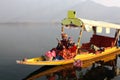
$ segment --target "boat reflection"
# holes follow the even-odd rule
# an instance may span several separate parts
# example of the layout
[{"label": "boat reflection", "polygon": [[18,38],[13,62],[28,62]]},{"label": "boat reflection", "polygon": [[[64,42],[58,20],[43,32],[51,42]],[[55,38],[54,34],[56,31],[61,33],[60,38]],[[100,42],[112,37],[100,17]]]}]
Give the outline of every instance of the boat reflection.
[{"label": "boat reflection", "polygon": [[44,80],[111,80],[114,76],[114,72],[108,68],[101,66],[94,67],[94,68],[92,67],[88,69],[89,68],[85,69],[82,69],[73,67],[73,64],[66,64],[68,65],[56,66],[44,66],[35,71],[30,74],[25,78],[22,80],[38,80],[39,77],[39,80],[43,80],[43,79],[40,78],[44,76],[45,76],[45,79]]}]

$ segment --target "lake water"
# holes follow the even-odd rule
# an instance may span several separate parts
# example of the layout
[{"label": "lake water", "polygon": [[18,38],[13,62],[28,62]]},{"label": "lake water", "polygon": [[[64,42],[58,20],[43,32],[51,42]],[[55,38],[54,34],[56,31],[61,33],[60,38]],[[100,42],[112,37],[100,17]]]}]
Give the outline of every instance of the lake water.
[{"label": "lake water", "polygon": [[[41,67],[42,66],[32,66],[22,65],[16,64],[16,60],[18,59],[22,59],[26,57],[26,58],[37,57],[42,55],[47,51],[54,47],[56,47],[57,43],[56,37],[60,39],[61,29],[61,25],[59,24],[45,23],[47,24],[40,23],[42,24],[38,23],[34,24],[30,23],[18,24],[17,23],[15,24],[9,23],[11,24],[0,24],[0,80],[21,80],[27,76],[29,74],[37,69]],[[79,29],[71,29],[68,34],[70,35],[68,36],[74,36],[74,38],[73,38],[75,42],[77,41],[77,37],[79,34]],[[88,33],[83,32],[86,33],[83,35],[82,42],[88,42],[89,40],[89,39],[88,35],[92,34],[92,32]],[[40,79],[38,80],[47,80],[44,77]],[[114,80],[119,80],[120,78],[118,77],[119,78]],[[68,32],[68,30],[65,31]]]}]

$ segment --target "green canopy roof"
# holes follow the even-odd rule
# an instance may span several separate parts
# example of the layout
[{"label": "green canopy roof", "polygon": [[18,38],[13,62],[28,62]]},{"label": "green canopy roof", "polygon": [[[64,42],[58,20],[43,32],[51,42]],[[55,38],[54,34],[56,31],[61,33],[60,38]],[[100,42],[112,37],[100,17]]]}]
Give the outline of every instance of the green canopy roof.
[{"label": "green canopy roof", "polygon": [[66,19],[62,20],[61,24],[67,26],[68,26],[81,27],[83,23],[80,19],[76,18],[64,18]]},{"label": "green canopy roof", "polygon": [[69,10],[68,13],[67,18],[63,19],[61,23],[62,25],[67,26],[77,27],[81,27],[83,23],[79,18],[76,18],[76,12],[72,10]]}]

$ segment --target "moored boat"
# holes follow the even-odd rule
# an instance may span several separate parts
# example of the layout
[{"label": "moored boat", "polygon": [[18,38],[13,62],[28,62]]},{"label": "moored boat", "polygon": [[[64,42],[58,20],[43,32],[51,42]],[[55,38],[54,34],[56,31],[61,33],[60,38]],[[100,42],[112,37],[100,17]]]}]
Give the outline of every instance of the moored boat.
[{"label": "moored boat", "polygon": [[[93,63],[101,61],[106,62],[116,59],[116,55],[117,57],[120,53],[120,49],[117,45],[118,41],[119,41],[120,31],[120,25],[115,24],[106,22],[97,21],[82,19],[76,18],[75,11],[69,11],[68,13],[68,17],[62,20],[61,24],[62,24],[61,32],[62,34],[65,33],[64,30],[65,27],[75,28],[79,28],[80,30],[79,36],[78,37],[78,41],[75,45],[74,47],[68,49],[68,46],[66,49],[71,51],[73,52],[69,52],[69,56],[66,51],[65,55],[64,53],[62,53],[62,58],[64,59],[53,59],[53,57],[52,56],[51,60],[46,60],[46,56],[43,57],[43,56],[35,58],[20,60],[15,61],[19,64],[32,65],[63,65],[73,63],[77,60],[80,60],[82,63],[81,67],[87,67],[93,64]],[[89,31],[87,30],[91,30],[93,31],[93,35],[88,43],[81,43],[81,39],[82,37],[83,31]],[[99,33],[101,30],[101,28],[106,28],[107,32],[108,33],[109,33],[109,29],[111,28],[116,30],[114,37],[112,37],[100,35],[97,34],[97,29]],[[62,50],[59,52],[63,52],[63,49]],[[75,47],[76,45],[76,49]],[[56,57],[55,55],[54,57]]]}]

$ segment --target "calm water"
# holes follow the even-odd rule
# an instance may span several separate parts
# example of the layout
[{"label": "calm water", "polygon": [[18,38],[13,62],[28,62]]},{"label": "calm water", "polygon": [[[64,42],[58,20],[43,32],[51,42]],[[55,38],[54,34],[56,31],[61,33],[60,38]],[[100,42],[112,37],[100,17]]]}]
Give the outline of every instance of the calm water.
[{"label": "calm water", "polygon": [[[57,43],[56,37],[60,39],[60,33],[61,25],[59,24],[34,24],[30,23],[32,24],[0,24],[0,80],[21,80],[27,76],[29,74],[37,69],[41,67],[42,66],[34,66],[20,65],[15,62],[18,59],[22,59],[26,57],[28,58],[41,56],[42,55],[48,50],[49,50],[54,47],[56,47]],[[79,29],[71,29],[68,34],[71,36],[74,36],[74,41],[77,41],[77,37],[79,33]],[[89,35],[92,33],[88,33],[84,35],[83,34],[84,38],[82,38],[82,42],[88,42],[89,38],[87,35]],[[38,80],[46,80],[45,76]],[[114,80],[119,80],[120,78],[116,79]],[[66,32],[68,32],[67,29]]]}]

